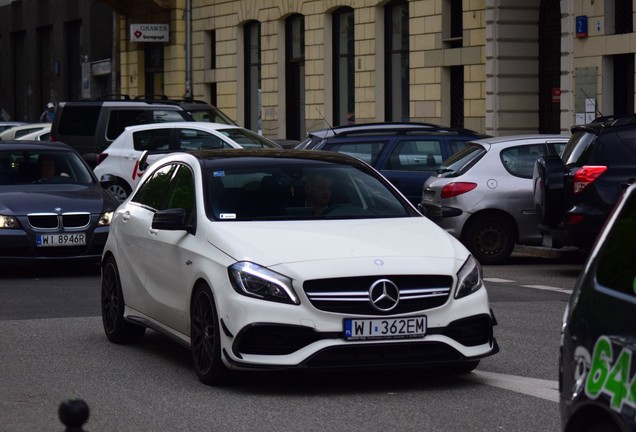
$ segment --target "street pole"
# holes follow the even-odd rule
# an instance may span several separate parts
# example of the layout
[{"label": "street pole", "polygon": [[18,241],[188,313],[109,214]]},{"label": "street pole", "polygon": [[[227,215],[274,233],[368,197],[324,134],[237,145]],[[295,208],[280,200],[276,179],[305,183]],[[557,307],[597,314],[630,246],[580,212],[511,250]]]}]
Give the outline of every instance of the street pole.
[{"label": "street pole", "polygon": [[191,101],[193,96],[192,95],[192,63],[191,42],[192,24],[191,13],[191,9],[192,5],[191,0],[186,0],[185,22],[186,30],[185,52],[186,58],[186,68],[185,97],[186,101]]}]

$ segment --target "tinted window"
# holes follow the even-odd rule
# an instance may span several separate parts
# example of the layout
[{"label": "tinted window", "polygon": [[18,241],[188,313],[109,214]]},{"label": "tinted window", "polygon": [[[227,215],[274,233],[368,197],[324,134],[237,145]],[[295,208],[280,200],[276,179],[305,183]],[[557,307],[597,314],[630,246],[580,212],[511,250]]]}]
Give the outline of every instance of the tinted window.
[{"label": "tinted window", "polygon": [[189,167],[180,164],[176,169],[172,182],[166,196],[166,204],[162,207],[169,208],[181,208],[186,210],[186,223],[191,223],[194,215],[195,201],[195,191],[193,174]]},{"label": "tinted window", "polygon": [[[208,172],[207,206],[208,212],[214,219],[224,221],[259,220],[287,220],[303,218],[353,218],[404,217],[409,216],[408,210],[397,197],[377,178],[349,166],[317,166],[310,164],[294,164],[293,169],[282,163],[274,167],[271,163],[266,166],[252,166],[245,168],[214,170]],[[320,194],[324,199],[325,211],[315,212],[314,198]]]},{"label": "tinted window", "polygon": [[[64,151],[0,151],[0,185],[10,185],[32,183],[45,183],[49,184],[56,183],[90,184],[94,181],[89,170],[76,153]],[[44,164],[49,171],[47,175],[43,176]]]},{"label": "tinted window", "polygon": [[626,203],[620,216],[616,220],[600,252],[600,257],[597,270],[597,280],[600,285],[636,298],[636,268],[634,264],[636,260],[636,194],[632,194],[630,198]]},{"label": "tinted window", "polygon": [[150,130],[146,130],[138,131],[133,133],[133,141],[134,149],[138,151],[143,151],[147,150],[149,151],[168,150],[170,146],[170,138],[172,129],[154,129]]},{"label": "tinted window", "polygon": [[517,177],[528,178],[532,178],[535,161],[547,152],[545,144],[536,144],[534,145],[517,146],[507,148],[501,151],[500,156],[501,161],[506,170],[511,174]]},{"label": "tinted window", "polygon": [[486,149],[481,145],[473,143],[469,143],[466,147],[451,156],[443,162],[441,166],[437,170],[438,176],[447,177],[455,177],[461,175],[467,171],[482,157],[486,154]]},{"label": "tinted window", "polygon": [[346,154],[357,158],[372,165],[376,163],[378,158],[387,142],[351,142],[339,143],[327,142],[322,149]]},{"label": "tinted window", "polygon": [[220,137],[207,132],[194,129],[179,129],[179,148],[185,150],[215,149],[230,148],[232,147],[223,141]]},{"label": "tinted window", "polygon": [[187,121],[188,119],[185,112],[175,110],[155,109],[113,109],[110,113],[108,120],[107,132],[106,135],[107,139],[112,140],[116,139],[123,131],[126,127],[134,125],[153,123],[170,122]]},{"label": "tinted window", "polygon": [[278,145],[274,144],[261,136],[247,129],[231,128],[233,129],[219,129],[217,132],[227,137],[244,148],[278,148]]},{"label": "tinted window", "polygon": [[167,208],[164,199],[173,172],[176,166],[172,165],[166,165],[166,166],[159,168],[150,178],[145,181],[132,199],[132,201],[146,206],[152,209],[159,210],[163,210]]},{"label": "tinted window", "polygon": [[388,163],[386,169],[393,170],[416,171],[430,171],[439,167],[443,159],[442,154],[441,145],[439,140],[416,140],[402,141],[398,143],[391,155]]},{"label": "tinted window", "polygon": [[101,105],[95,106],[72,106],[66,105],[62,108],[58,128],[58,133],[61,135],[74,136],[91,136],[95,135],[96,128],[101,109]]},{"label": "tinted window", "polygon": [[580,131],[574,133],[563,150],[562,159],[565,165],[577,164],[590,145],[595,139],[596,135],[589,133]]}]

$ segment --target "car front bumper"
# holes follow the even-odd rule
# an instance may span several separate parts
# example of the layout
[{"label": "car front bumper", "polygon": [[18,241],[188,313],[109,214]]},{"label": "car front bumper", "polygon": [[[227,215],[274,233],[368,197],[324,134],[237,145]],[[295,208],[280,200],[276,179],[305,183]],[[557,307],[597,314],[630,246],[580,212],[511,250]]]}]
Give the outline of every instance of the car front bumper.
[{"label": "car front bumper", "polygon": [[471,295],[458,300],[452,299],[442,306],[434,309],[395,316],[364,318],[386,318],[426,316],[427,327],[425,336],[411,339],[400,339],[349,341],[344,336],[344,319],[360,317],[317,311],[309,306],[284,305],[260,301],[242,297],[219,307],[227,312],[221,315],[221,335],[224,361],[228,367],[240,369],[322,369],[417,367],[452,365],[480,359],[497,353],[499,348],[493,334],[493,326],[497,325],[494,314],[488,307],[486,290],[482,288]]}]

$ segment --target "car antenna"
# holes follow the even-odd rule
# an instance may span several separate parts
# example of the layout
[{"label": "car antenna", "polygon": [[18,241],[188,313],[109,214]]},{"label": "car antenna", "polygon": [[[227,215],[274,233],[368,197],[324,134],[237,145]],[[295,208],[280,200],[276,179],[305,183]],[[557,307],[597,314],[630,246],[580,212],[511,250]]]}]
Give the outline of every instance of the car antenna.
[{"label": "car antenna", "polygon": [[[597,104],[595,99],[594,104],[594,108],[596,113],[597,111],[600,117],[603,117],[603,115],[599,109],[597,108]],[[583,89],[584,88],[580,88],[581,91],[584,95],[587,100],[592,100],[586,93]]]},{"label": "car antenna", "polygon": [[331,125],[322,114],[318,108],[316,106],[316,111],[318,112],[320,116],[323,120],[328,126],[329,128],[334,134],[335,136],[335,131]]}]

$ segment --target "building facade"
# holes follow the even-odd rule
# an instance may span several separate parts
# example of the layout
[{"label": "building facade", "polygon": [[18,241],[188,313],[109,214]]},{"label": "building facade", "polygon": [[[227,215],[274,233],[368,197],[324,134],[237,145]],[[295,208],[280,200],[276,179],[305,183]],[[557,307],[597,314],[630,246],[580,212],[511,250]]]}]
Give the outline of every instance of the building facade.
[{"label": "building facade", "polygon": [[37,121],[46,104],[50,101],[56,104],[60,101],[92,97],[116,92],[116,73],[111,60],[115,51],[113,33],[114,14],[109,4],[80,0],[0,0],[0,55],[2,67],[0,71],[0,106],[13,120],[26,121]]},{"label": "building facade", "polygon": [[596,115],[634,112],[634,59],[636,36],[633,30],[633,0],[104,0],[116,13],[114,29],[120,92],[132,95],[165,95],[171,98],[195,97],[218,106],[241,124],[273,138],[301,139],[308,130],[351,123],[386,121],[423,121],[467,128],[493,135],[528,133],[567,133],[572,124],[588,121]]}]

